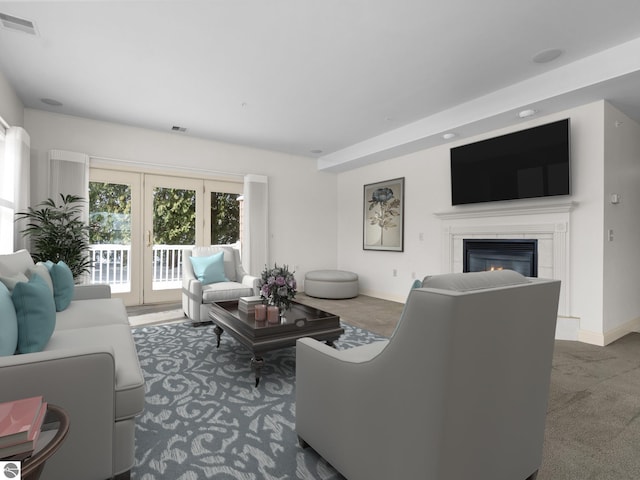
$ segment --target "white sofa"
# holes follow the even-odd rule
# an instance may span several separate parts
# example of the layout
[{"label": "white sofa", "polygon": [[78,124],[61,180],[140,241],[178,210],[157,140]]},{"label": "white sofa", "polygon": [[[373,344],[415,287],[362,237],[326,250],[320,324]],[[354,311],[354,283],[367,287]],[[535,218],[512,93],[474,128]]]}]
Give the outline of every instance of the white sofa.
[{"label": "white sofa", "polygon": [[529,279],[511,271],[443,275],[427,278],[421,287],[411,291],[396,330],[390,339],[344,350],[337,350],[310,338],[298,339],[296,350],[296,429],[303,445],[310,445],[349,480],[423,479],[428,480],[456,480],[476,478],[496,480],[534,479],[541,463],[560,282],[555,280]]},{"label": "white sofa", "polygon": [[[28,396],[43,395],[45,401],[62,407],[70,416],[70,431],[61,448],[47,462],[42,476],[43,480],[102,480],[115,477],[127,479],[134,462],[135,417],[144,410],[144,380],[124,305],[120,299],[110,298],[110,288],[105,285],[75,286],[73,299],[66,309],[56,313],[54,333],[42,351],[0,357],[0,402]],[[23,250],[7,255],[0,255],[0,275],[7,276],[17,273],[30,274],[35,266],[28,251]]]},{"label": "white sofa", "polygon": [[[236,300],[241,297],[259,295],[259,278],[248,274],[244,269],[241,262],[239,249],[231,245],[213,245],[209,246],[202,246],[183,250],[183,257],[182,305],[185,316],[196,322],[204,322],[209,320],[206,305],[220,301]],[[224,275],[228,281],[205,284],[196,277],[189,257],[207,257],[224,251]]]}]

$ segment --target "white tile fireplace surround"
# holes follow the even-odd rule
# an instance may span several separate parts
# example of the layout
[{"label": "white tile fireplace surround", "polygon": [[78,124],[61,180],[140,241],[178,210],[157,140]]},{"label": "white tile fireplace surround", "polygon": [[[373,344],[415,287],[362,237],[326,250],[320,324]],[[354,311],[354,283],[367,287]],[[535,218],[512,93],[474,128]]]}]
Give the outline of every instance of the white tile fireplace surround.
[{"label": "white tile fireplace surround", "polygon": [[487,207],[469,206],[435,214],[442,222],[442,272],[463,272],[463,239],[534,239],[538,241],[538,277],[557,279],[561,280],[561,287],[556,338],[575,340],[578,336],[579,322],[571,316],[570,294],[571,290],[569,256],[570,213],[577,203],[568,201],[555,202],[536,205],[504,205]]}]

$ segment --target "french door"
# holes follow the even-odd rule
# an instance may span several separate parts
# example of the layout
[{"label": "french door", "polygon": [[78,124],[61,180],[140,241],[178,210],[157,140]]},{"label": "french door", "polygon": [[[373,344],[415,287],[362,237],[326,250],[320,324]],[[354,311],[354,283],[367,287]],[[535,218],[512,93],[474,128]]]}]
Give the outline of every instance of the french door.
[{"label": "french door", "polygon": [[[92,233],[92,252],[94,264],[92,283],[110,283],[114,296],[122,297],[126,305],[171,302],[180,301],[182,272],[182,251],[192,246],[210,244],[216,233],[215,223],[220,223],[218,203],[221,193],[237,195],[242,193],[242,183],[208,180],[101,169],[91,169],[90,182],[90,214],[93,224],[97,225],[99,232]],[[238,218],[231,216],[229,220],[239,222]],[[227,234],[225,243],[233,241]]]}]

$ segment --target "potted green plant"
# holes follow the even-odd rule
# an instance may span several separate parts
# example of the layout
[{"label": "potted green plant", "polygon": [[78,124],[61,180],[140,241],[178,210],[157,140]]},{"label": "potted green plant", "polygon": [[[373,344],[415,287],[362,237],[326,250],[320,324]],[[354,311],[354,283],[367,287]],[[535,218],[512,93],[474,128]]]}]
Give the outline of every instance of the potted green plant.
[{"label": "potted green plant", "polygon": [[83,274],[89,272],[91,265],[89,253],[89,238],[90,226],[82,220],[83,198],[75,195],[68,195],[60,194],[61,203],[57,203],[50,198],[38,204],[36,208],[28,207],[27,212],[18,212],[15,218],[28,220],[27,227],[20,232],[31,239],[31,254],[35,261],[45,261],[49,260],[55,263],[61,260],[67,264],[76,280]]}]

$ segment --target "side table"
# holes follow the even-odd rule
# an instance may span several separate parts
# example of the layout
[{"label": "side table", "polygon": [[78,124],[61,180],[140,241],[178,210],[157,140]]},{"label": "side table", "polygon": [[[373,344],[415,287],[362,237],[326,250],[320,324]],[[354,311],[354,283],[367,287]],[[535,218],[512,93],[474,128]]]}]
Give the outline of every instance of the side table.
[{"label": "side table", "polygon": [[48,404],[47,411],[34,452],[30,457],[22,461],[22,469],[21,467],[22,480],[38,480],[45,466],[46,461],[53,456],[60,447],[65,439],[69,429],[69,417],[65,410],[55,405]]}]

